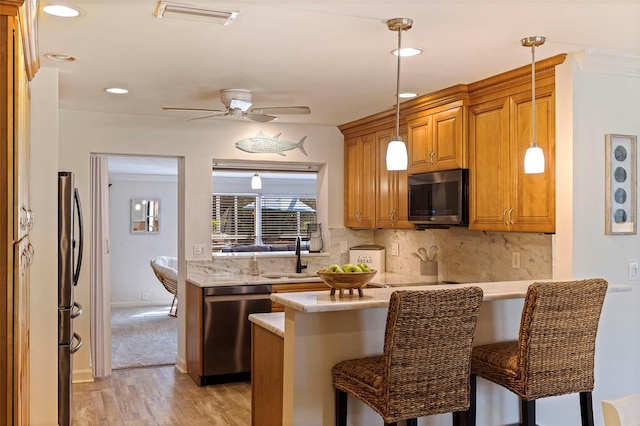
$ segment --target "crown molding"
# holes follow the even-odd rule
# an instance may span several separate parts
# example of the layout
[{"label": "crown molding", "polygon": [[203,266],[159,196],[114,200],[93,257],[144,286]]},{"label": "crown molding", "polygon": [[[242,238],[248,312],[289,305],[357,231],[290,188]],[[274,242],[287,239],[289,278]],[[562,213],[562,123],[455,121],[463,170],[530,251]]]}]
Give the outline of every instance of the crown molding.
[{"label": "crown molding", "polygon": [[624,52],[601,49],[585,49],[582,53],[576,54],[576,60],[579,67],[585,72],[592,72],[627,76],[640,77],[640,55],[629,52]]}]

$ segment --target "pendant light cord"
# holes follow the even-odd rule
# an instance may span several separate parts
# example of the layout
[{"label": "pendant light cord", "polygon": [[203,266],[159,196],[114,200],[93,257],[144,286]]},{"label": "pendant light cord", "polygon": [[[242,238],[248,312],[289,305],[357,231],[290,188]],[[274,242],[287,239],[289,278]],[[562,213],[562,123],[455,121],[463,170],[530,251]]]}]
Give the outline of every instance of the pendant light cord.
[{"label": "pendant light cord", "polygon": [[536,90],[535,85],[536,87],[535,68],[535,44],[532,44],[531,48],[532,52],[532,147],[538,147],[536,133]]},{"label": "pendant light cord", "polygon": [[399,103],[400,95],[399,97],[400,83],[401,59],[401,38],[402,28],[398,28],[398,39],[397,62],[397,70],[396,93],[396,141],[402,141],[399,132],[400,106]]}]

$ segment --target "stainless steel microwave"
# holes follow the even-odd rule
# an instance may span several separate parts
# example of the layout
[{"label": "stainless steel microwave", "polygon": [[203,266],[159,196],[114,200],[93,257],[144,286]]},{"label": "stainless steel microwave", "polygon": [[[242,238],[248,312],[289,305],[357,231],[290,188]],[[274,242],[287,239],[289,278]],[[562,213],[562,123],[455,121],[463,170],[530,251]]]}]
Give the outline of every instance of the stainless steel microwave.
[{"label": "stainless steel microwave", "polygon": [[424,226],[432,225],[467,226],[469,219],[469,200],[468,169],[456,169],[452,170],[417,174],[408,176],[409,190],[409,221]]}]

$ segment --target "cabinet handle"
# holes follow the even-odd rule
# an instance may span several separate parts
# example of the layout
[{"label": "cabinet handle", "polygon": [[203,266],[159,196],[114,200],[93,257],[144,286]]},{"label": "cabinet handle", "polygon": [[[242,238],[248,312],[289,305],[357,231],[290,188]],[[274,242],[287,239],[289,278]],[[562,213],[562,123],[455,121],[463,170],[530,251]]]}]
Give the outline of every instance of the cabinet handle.
[{"label": "cabinet handle", "polygon": [[355,218],[358,223],[359,223],[362,221],[360,220],[361,212],[359,211],[357,212],[356,213]]},{"label": "cabinet handle", "polygon": [[396,211],[395,209],[390,212],[390,219],[393,224],[395,224],[396,220]]},{"label": "cabinet handle", "polygon": [[433,152],[432,150],[429,154],[429,161],[433,167],[434,165],[435,167],[435,163],[433,159],[433,158],[435,154],[434,150]]},{"label": "cabinet handle", "polygon": [[506,225],[504,226],[508,226],[507,216],[508,208],[508,207],[504,209],[502,217],[503,217],[503,223]]},{"label": "cabinet handle", "polygon": [[514,223],[514,221],[512,219],[511,214],[513,210],[513,208],[510,208],[508,212],[508,220],[512,226]]}]

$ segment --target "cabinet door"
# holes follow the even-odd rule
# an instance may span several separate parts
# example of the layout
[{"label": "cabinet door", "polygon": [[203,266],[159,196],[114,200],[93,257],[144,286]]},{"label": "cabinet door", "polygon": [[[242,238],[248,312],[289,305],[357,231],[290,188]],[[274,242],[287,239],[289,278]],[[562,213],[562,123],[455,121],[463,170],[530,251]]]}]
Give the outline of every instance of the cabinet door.
[{"label": "cabinet door", "polygon": [[434,114],[431,121],[433,130],[432,145],[433,154],[431,156],[433,164],[433,170],[450,170],[460,168],[466,168],[467,164],[467,156],[466,147],[464,143],[464,107],[458,107]]},{"label": "cabinet door", "polygon": [[29,176],[30,172],[29,161],[29,120],[30,98],[26,73],[24,65],[24,57],[20,34],[16,31],[15,40],[16,44],[15,49],[14,98],[14,177],[14,237],[17,242],[28,234],[32,226],[32,220],[33,216],[30,209],[29,194]]},{"label": "cabinet door", "polygon": [[542,232],[551,233],[555,232],[555,104],[554,91],[552,86],[537,88],[536,101],[536,124],[537,142],[543,150],[545,157],[545,172],[540,174],[524,174],[524,155],[531,142],[531,124],[532,113],[531,93],[523,93],[513,96],[511,102],[511,130],[512,158],[510,162],[512,167],[511,202],[512,211],[509,220],[511,230],[523,232]]},{"label": "cabinet door", "polygon": [[[376,137],[378,153],[377,171],[378,181],[376,196],[376,217],[375,226],[378,228],[397,228],[412,229],[413,225],[408,222],[408,175],[407,171],[388,171],[386,168],[386,150],[395,133],[393,129],[376,132]],[[406,141],[406,133],[401,133],[401,138]]]},{"label": "cabinet door", "polygon": [[425,115],[407,122],[407,127],[408,137],[407,141],[408,155],[408,173],[413,174],[433,171],[432,155],[433,147],[432,115]]},{"label": "cabinet door", "polygon": [[29,271],[33,257],[33,250],[28,235],[14,245],[14,278],[13,301],[14,305],[13,314],[13,328],[14,366],[13,370],[14,378],[13,382],[14,404],[14,425],[29,425],[29,406],[30,357],[30,290]]},{"label": "cabinet door", "polygon": [[469,192],[470,204],[470,219],[469,228],[473,230],[494,230],[503,231],[508,229],[506,219],[510,204],[509,198],[510,192],[510,176],[509,127],[509,106],[508,99],[504,98],[476,105],[469,108],[469,128],[470,188]]},{"label": "cabinet door", "polygon": [[375,133],[345,140],[345,179],[344,196],[345,226],[356,228],[372,228],[374,224],[374,210],[376,183],[375,175],[376,165]]}]

